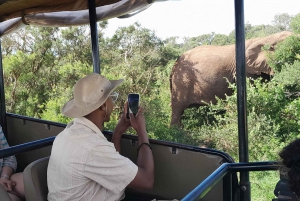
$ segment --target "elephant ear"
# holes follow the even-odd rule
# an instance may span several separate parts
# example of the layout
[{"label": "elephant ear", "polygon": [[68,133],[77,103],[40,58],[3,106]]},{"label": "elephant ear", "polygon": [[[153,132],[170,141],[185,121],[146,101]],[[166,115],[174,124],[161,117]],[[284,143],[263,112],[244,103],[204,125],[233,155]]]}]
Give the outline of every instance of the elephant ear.
[{"label": "elephant ear", "polygon": [[245,54],[246,65],[246,69],[247,73],[255,75],[261,75],[262,72],[266,74],[271,74],[272,70],[271,69],[267,63],[267,61],[265,53],[262,49],[262,47],[266,44],[265,41],[266,40],[254,40],[247,48]]}]

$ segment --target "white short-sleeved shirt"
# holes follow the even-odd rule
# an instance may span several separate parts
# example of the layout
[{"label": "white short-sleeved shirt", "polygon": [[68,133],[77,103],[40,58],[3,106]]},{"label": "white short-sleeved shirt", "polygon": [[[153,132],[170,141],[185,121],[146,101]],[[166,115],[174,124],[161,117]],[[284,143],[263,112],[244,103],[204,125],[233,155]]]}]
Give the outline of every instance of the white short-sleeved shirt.
[{"label": "white short-sleeved shirt", "polygon": [[137,173],[138,167],[132,161],[118,153],[115,148],[113,143],[108,141],[96,125],[84,117],[74,119],[55,139],[53,144],[47,172],[47,180],[49,192],[48,197],[48,201],[69,201],[73,200],[80,201],[114,201],[124,199],[124,191],[127,185],[133,180]]}]

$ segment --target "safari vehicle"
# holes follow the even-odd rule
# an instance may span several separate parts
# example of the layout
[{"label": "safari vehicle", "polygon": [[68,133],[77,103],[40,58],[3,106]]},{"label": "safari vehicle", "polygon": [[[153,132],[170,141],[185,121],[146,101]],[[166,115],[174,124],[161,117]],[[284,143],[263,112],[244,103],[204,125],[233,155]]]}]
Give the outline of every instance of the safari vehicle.
[{"label": "safari vehicle", "polygon": [[[276,162],[262,162],[248,163],[247,125],[245,97],[246,93],[245,80],[245,62],[244,11],[244,0],[235,0],[236,40],[238,100],[237,105],[239,112],[238,120],[239,128],[239,144],[240,148],[239,157],[240,163],[235,163],[231,156],[220,151],[164,141],[149,139],[152,145],[155,165],[155,184],[152,190],[141,192],[126,188],[126,195],[135,200],[148,200],[155,199],[170,200],[175,199],[182,200],[225,201],[242,200],[246,201],[250,200],[249,171],[258,171],[273,170],[277,168]],[[34,0],[5,0],[0,3],[0,37],[26,25],[55,26],[66,26],[90,24],[94,73],[100,73],[99,47],[97,41],[97,21],[103,20],[115,17],[129,17],[142,11],[157,1],[151,0],[68,0],[60,1],[46,0],[42,1]],[[18,162],[18,171],[24,171],[24,179],[26,200],[30,201],[47,200],[47,166],[54,137],[65,128],[65,124],[43,120],[6,112],[3,73],[3,67],[1,61],[0,68],[0,123],[11,147],[0,151],[0,159],[15,154]],[[132,134],[123,135],[121,143],[123,155],[136,162],[137,153],[137,137]],[[0,197],[1,201],[9,200],[4,190],[0,188]],[[110,140],[112,135],[112,131],[104,131],[105,136]],[[239,180],[236,172],[240,172]]]}]

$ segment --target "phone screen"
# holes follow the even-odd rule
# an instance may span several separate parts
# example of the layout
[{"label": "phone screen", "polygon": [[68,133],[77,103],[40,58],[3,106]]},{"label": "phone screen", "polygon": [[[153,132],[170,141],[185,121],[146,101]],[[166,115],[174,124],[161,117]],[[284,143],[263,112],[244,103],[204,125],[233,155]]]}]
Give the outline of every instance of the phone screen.
[{"label": "phone screen", "polygon": [[128,97],[128,106],[127,115],[126,115],[129,120],[129,116],[130,110],[134,115],[135,116],[137,114],[139,106],[139,94],[129,94]]}]

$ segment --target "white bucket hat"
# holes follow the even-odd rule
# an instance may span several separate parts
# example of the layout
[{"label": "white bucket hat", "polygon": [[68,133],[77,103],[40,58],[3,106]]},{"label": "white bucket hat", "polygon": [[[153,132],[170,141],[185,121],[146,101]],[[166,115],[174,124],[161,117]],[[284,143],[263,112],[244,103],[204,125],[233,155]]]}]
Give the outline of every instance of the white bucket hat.
[{"label": "white bucket hat", "polygon": [[104,103],[111,93],[116,88],[124,81],[123,79],[117,80],[108,80],[107,78],[96,73],[91,74],[86,76],[77,81],[73,89],[73,93],[74,99],[69,101],[63,106],[62,111],[63,115],[73,118],[81,117],[86,115],[92,112],[98,108]]}]

